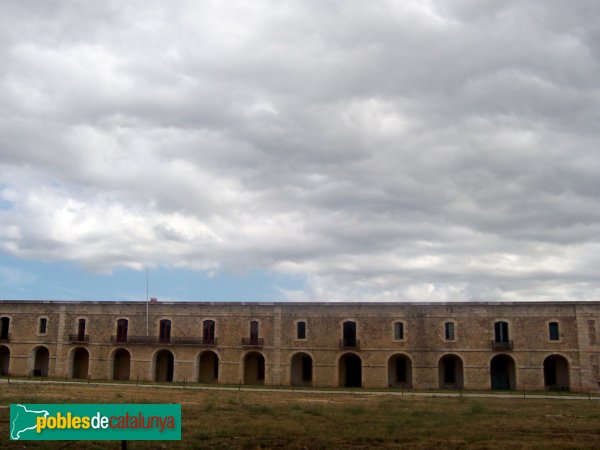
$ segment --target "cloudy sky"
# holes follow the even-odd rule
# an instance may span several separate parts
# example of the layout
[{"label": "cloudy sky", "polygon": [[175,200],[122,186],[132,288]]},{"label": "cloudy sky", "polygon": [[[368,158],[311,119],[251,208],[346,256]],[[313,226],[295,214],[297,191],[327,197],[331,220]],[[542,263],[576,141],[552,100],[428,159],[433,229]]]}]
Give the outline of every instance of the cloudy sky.
[{"label": "cloudy sky", "polygon": [[151,296],[185,300],[453,301],[458,300],[599,300],[600,292],[600,4],[596,1],[324,1],[18,1],[3,1],[0,7],[0,298],[145,299],[145,274],[148,267]]}]

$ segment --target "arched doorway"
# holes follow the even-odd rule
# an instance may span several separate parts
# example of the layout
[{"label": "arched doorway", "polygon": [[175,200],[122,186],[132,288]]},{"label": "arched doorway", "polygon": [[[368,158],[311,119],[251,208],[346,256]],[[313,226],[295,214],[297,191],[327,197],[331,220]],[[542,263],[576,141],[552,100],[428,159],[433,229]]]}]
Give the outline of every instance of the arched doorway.
[{"label": "arched doorway", "polygon": [[42,346],[40,346],[33,349],[33,377],[47,377],[49,370],[49,352],[47,348]]},{"label": "arched doorway", "polygon": [[251,385],[260,385],[264,384],[265,372],[265,360],[263,355],[257,352],[249,352],[244,358],[244,376],[243,383]]},{"label": "arched doorway", "polygon": [[311,356],[305,353],[297,353],[293,355],[291,362],[291,386],[297,386],[304,385],[308,386],[312,385],[313,362]]},{"label": "arched doorway", "polygon": [[545,387],[549,389],[568,390],[570,385],[569,378],[569,363],[565,357],[558,355],[551,355],[545,358],[543,365],[544,369],[544,381]]},{"label": "arched doorway", "polygon": [[495,390],[515,390],[516,386],[515,365],[514,361],[509,355],[495,355],[490,364],[491,388]]},{"label": "arched doorway", "polygon": [[408,356],[401,354],[391,356],[388,362],[388,385],[391,387],[401,387],[408,388],[412,387],[412,362]]},{"label": "arched doorway", "polygon": [[87,349],[81,347],[75,349],[73,353],[72,368],[72,378],[77,379],[88,379],[89,363],[89,353]]},{"label": "arched doorway", "polygon": [[201,383],[218,383],[219,367],[219,360],[218,356],[215,352],[211,351],[203,351],[199,356],[199,377],[198,381]]},{"label": "arched doorway", "polygon": [[10,351],[8,347],[4,346],[0,346],[0,375],[4,376],[9,374],[10,356]]},{"label": "arched doorway", "polygon": [[362,387],[362,362],[360,357],[353,353],[346,353],[340,357],[339,364],[339,384],[343,387]]},{"label": "arched doorway", "polygon": [[122,348],[114,351],[113,368],[113,380],[129,380],[130,376],[130,370],[131,356],[128,350]]},{"label": "arched doorway", "polygon": [[462,389],[464,381],[463,378],[463,363],[461,358],[455,355],[450,354],[444,356],[439,360],[438,367],[439,384],[441,389]]},{"label": "arched doorway", "polygon": [[156,353],[155,360],[155,381],[160,382],[172,382],[174,374],[174,357],[171,351],[167,350],[161,350]]}]

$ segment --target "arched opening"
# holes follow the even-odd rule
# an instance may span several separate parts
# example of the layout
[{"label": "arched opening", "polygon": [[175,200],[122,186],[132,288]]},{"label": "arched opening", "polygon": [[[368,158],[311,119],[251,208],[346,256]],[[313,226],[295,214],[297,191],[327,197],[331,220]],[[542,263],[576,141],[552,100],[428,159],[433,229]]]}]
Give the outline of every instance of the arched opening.
[{"label": "arched opening", "polygon": [[198,381],[201,383],[218,383],[219,367],[219,360],[218,356],[215,352],[211,351],[203,351],[199,356],[199,377]]},{"label": "arched opening", "polygon": [[544,366],[544,383],[546,388],[548,389],[569,390],[569,363],[565,357],[558,355],[551,355],[544,359],[543,368]]},{"label": "arched opening", "polygon": [[161,350],[156,353],[155,360],[155,381],[160,382],[172,382],[174,374],[174,357],[170,350]]},{"label": "arched opening", "polygon": [[10,351],[8,347],[4,346],[0,346],[0,375],[4,376],[9,374],[10,356]]},{"label": "arched opening", "polygon": [[79,379],[88,379],[89,363],[89,353],[85,348],[81,348],[81,347],[74,350],[73,354],[72,367],[72,378]]},{"label": "arched opening", "polygon": [[313,364],[312,359],[307,353],[297,353],[292,357],[291,364],[291,382],[292,386],[299,386],[301,385],[312,386],[312,380]]},{"label": "arched opening", "polygon": [[265,372],[265,360],[263,355],[257,352],[249,352],[244,358],[244,384],[255,385],[260,385],[264,384]]},{"label": "arched opening", "polygon": [[438,372],[440,388],[445,389],[463,389],[463,363],[460,357],[451,354],[443,356],[439,361],[438,366]]},{"label": "arched opening", "polygon": [[391,357],[388,362],[388,385],[391,387],[401,387],[408,388],[412,387],[412,362],[408,356],[400,354],[398,354]]},{"label": "arched opening", "polygon": [[49,352],[47,348],[42,346],[40,346],[33,349],[33,362],[34,360],[33,369],[33,377],[47,377],[49,370]]},{"label": "arched opening", "polygon": [[516,390],[515,364],[513,359],[507,355],[497,355],[490,361],[491,388],[495,390]]},{"label": "arched opening", "polygon": [[130,370],[131,356],[128,350],[124,349],[119,349],[114,352],[113,367],[113,380],[129,380],[130,376]]},{"label": "arched opening", "polygon": [[362,387],[362,364],[361,359],[358,355],[351,353],[346,353],[339,359],[339,384],[343,387]]}]

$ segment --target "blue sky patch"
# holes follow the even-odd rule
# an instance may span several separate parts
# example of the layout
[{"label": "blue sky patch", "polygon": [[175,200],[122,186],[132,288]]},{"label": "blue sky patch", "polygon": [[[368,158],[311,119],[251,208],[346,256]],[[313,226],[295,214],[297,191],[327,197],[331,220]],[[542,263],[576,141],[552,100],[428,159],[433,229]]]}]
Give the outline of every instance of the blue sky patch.
[{"label": "blue sky patch", "polygon": [[[60,261],[44,262],[23,260],[7,255],[0,255],[0,289],[2,299],[60,300],[146,300],[146,272],[125,268],[116,269],[110,274],[98,274],[87,271],[77,263]],[[160,300],[193,301],[286,301],[284,291],[296,291],[305,289],[306,283],[302,277],[285,275],[263,270],[255,270],[245,274],[219,273],[212,275],[203,271],[160,267],[148,271],[148,291],[150,297],[156,297]]]}]

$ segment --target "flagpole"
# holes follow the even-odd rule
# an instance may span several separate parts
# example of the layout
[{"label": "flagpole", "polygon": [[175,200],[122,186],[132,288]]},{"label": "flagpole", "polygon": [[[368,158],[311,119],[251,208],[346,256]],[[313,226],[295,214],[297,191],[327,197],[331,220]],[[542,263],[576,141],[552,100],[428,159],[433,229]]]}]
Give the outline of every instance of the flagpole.
[{"label": "flagpole", "polygon": [[149,336],[149,306],[148,287],[148,269],[146,266],[146,336]]}]

